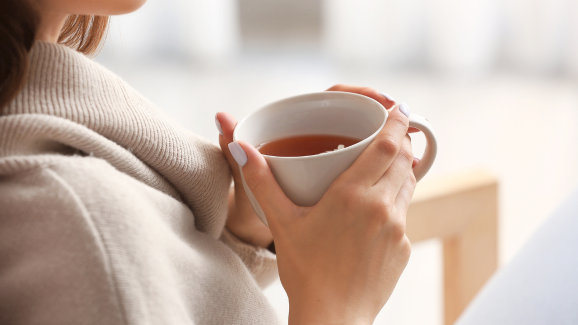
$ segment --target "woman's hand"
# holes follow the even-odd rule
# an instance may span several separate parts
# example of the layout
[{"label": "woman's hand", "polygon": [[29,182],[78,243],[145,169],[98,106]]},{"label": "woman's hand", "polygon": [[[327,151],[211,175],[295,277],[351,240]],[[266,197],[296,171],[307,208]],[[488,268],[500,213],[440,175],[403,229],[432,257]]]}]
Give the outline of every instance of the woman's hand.
[{"label": "woman's hand", "polygon": [[234,185],[229,194],[228,216],[226,226],[235,236],[246,243],[260,247],[267,247],[272,243],[273,239],[271,232],[267,226],[260,220],[254,211],[243,188],[238,165],[233,158],[227,145],[233,141],[233,132],[237,124],[236,118],[227,113],[221,112],[216,114],[215,121],[220,134],[219,139],[220,146],[228,161],[233,175]]},{"label": "woman's hand", "polygon": [[390,296],[409,258],[411,247],[405,233],[405,217],[416,183],[412,170],[413,157],[410,140],[407,134],[409,109],[406,104],[403,113],[397,105],[391,110],[386,125],[353,165],[335,180],[317,205],[305,208],[294,205],[285,195],[274,178],[264,158],[254,147],[243,141],[228,144],[236,160],[242,166],[246,182],[264,210],[272,233],[275,240],[280,278],[289,298],[290,306],[289,324],[371,324]]},{"label": "woman's hand", "polygon": [[[257,216],[251,206],[242,186],[238,165],[232,157],[227,145],[233,141],[233,132],[237,122],[235,118],[229,113],[220,112],[216,114],[215,121],[220,134],[219,141],[221,148],[227,159],[231,168],[234,180],[234,185],[229,194],[227,228],[240,239],[245,242],[254,246],[267,247],[271,244],[273,238],[268,227],[263,224]],[[391,110],[395,104],[395,100],[390,96],[367,87],[361,87],[338,84],[326,90],[329,91],[339,91],[350,92],[360,94],[374,99],[383,105],[386,109]],[[409,132],[418,132],[419,130],[413,128],[409,128]],[[419,160],[414,158],[414,167]]]}]

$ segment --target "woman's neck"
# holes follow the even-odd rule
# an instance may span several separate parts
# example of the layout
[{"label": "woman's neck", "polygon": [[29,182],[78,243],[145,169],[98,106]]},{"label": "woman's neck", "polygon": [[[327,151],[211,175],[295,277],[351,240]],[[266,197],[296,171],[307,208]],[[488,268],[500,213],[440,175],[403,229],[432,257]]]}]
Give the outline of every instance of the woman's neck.
[{"label": "woman's neck", "polygon": [[41,11],[40,14],[41,20],[36,35],[36,40],[54,43],[56,43],[61,30],[68,16],[67,14],[51,11]]}]

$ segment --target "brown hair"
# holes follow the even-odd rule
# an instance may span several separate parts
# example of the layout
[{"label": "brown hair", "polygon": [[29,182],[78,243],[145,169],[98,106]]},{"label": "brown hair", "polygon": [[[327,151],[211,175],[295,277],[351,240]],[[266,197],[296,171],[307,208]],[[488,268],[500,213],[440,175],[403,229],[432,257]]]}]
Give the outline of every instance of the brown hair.
[{"label": "brown hair", "polygon": [[[31,1],[21,0],[1,0],[0,5],[0,110],[16,96],[23,85],[29,68],[28,53],[32,47],[40,21],[40,18]],[[92,55],[98,52],[106,35],[109,17],[105,16],[69,15],[58,38],[58,43],[64,44],[86,55]]]},{"label": "brown hair", "polygon": [[98,53],[103,43],[102,41],[106,36],[109,19],[110,16],[69,15],[62,29],[58,39],[58,43],[64,44],[78,51],[87,55],[92,55]]}]

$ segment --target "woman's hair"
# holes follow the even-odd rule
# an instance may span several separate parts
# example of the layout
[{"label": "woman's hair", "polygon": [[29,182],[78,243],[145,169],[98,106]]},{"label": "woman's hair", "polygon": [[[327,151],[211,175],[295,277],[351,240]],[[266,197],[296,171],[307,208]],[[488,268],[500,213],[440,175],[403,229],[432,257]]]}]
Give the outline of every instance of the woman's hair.
[{"label": "woman's hair", "polygon": [[[16,96],[23,85],[29,68],[28,54],[35,40],[37,29],[40,23],[40,17],[31,0],[0,0],[0,110]],[[58,43],[64,44],[86,55],[92,55],[98,52],[106,35],[109,16],[69,15],[58,38]]]},{"label": "woman's hair", "polygon": [[109,16],[69,15],[62,29],[58,39],[58,43],[64,44],[78,51],[87,55],[92,55],[97,53],[100,49],[106,34],[109,20]]}]

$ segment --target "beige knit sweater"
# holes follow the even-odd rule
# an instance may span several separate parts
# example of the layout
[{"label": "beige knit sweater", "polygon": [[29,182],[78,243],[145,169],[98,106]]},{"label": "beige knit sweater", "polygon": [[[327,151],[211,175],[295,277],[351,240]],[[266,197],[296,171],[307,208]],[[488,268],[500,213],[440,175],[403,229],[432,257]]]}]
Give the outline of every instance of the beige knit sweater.
[{"label": "beige knit sweater", "polygon": [[112,73],[77,52],[60,45],[37,42],[30,53],[30,71],[26,86],[0,116],[0,324],[274,324],[278,319],[259,288],[274,280],[277,273],[275,256],[266,250],[244,244],[224,229],[227,208],[226,199],[231,180],[229,167],[219,148],[183,129]]}]

